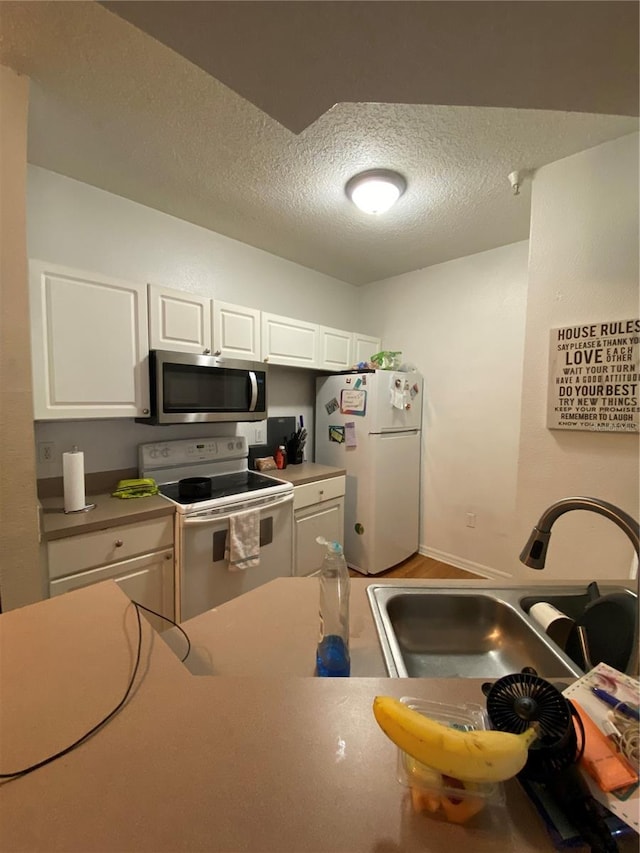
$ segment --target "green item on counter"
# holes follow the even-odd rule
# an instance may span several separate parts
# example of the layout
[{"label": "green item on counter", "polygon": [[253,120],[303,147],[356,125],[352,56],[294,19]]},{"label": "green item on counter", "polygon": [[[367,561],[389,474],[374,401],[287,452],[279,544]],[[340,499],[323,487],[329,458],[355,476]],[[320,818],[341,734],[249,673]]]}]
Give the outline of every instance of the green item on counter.
[{"label": "green item on counter", "polygon": [[112,494],[113,497],[125,499],[138,498],[158,494],[159,490],[155,480],[151,478],[143,478],[139,479],[127,479],[119,481],[117,488]]}]

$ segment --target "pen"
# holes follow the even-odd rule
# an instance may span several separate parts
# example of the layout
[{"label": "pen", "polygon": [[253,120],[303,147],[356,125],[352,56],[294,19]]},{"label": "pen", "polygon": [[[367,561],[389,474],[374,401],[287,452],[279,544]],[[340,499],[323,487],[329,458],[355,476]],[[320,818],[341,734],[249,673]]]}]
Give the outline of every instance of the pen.
[{"label": "pen", "polygon": [[640,715],[638,710],[624,702],[620,702],[616,697],[597,687],[593,687],[592,692],[600,699],[623,714],[636,720],[636,721],[640,721]]}]

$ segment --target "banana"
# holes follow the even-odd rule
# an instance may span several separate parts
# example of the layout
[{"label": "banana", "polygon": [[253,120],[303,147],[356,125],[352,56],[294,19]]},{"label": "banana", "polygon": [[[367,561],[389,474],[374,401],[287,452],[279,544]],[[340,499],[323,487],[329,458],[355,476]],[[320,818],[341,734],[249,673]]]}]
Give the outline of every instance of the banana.
[{"label": "banana", "polygon": [[467,782],[487,783],[504,781],[515,776],[524,766],[527,760],[529,746],[537,737],[535,724],[520,735],[490,730],[461,731],[442,724],[410,708],[393,697],[376,696],[373,703],[373,711],[376,720],[386,736],[402,750],[420,762],[442,773]]}]

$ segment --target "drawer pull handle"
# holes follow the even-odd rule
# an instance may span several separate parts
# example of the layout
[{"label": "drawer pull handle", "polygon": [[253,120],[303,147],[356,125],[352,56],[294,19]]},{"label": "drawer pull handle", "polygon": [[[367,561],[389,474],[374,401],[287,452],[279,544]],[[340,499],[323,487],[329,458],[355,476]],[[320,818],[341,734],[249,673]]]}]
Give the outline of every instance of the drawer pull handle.
[{"label": "drawer pull handle", "polygon": [[115,541],[115,547],[118,548],[123,546],[123,540],[119,539]]}]

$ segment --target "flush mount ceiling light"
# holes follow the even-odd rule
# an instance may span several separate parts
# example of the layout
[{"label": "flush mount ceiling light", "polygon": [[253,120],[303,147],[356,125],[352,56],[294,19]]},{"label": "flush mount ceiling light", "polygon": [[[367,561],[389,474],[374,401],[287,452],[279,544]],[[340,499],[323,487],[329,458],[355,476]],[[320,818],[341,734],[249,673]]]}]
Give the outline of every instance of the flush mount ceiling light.
[{"label": "flush mount ceiling light", "polygon": [[349,179],[345,186],[345,193],[357,207],[364,212],[371,214],[380,214],[388,211],[404,192],[407,186],[405,178],[395,171],[384,169],[373,169],[358,174]]}]

